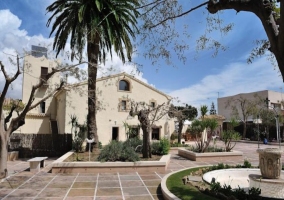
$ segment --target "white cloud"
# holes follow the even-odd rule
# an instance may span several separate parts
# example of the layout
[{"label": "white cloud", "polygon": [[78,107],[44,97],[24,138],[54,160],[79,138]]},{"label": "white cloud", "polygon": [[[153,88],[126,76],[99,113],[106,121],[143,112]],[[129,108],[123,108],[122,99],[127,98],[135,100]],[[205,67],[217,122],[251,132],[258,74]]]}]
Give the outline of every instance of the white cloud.
[{"label": "white cloud", "polygon": [[272,89],[276,90],[283,86],[283,83],[281,77],[277,71],[278,70],[273,70],[273,68],[268,60],[264,57],[255,60],[252,64],[248,64],[245,62],[239,62],[231,63],[223,67],[223,69],[219,73],[205,76],[200,82],[193,85],[190,85],[180,89],[170,92],[170,95],[179,99],[181,103],[186,103],[197,107],[198,109],[202,105],[206,105],[210,108],[211,103],[214,102],[216,107],[216,101],[218,97],[228,96],[240,93],[245,93],[263,90],[268,89]]},{"label": "white cloud", "polygon": [[109,55],[105,63],[105,65],[101,65],[100,68],[100,69],[98,72],[98,77],[100,77],[115,74],[123,72],[125,72],[146,83],[148,83],[146,79],[144,78],[143,77],[143,73],[139,71],[138,70],[135,65],[136,64],[128,63],[123,64],[123,63],[119,57],[114,53],[111,60],[110,56]]},{"label": "white cloud", "polygon": [[[0,10],[0,17],[1,21],[0,28],[1,32],[0,33],[0,60],[3,64],[7,73],[11,76],[16,72],[16,68],[9,60],[10,57],[16,63],[16,55],[19,54],[21,58],[24,54],[24,50],[30,49],[31,45],[50,44],[53,40],[45,38],[41,35],[31,36],[28,35],[27,31],[20,29],[22,21],[8,10]],[[13,82],[12,86],[8,92],[7,97],[17,98],[21,98],[22,88],[22,78],[20,75],[17,80]],[[2,90],[5,82],[3,74],[1,72],[0,77],[0,89]],[[20,65],[22,67],[22,59]]]},{"label": "white cloud", "polygon": [[[36,35],[30,36],[27,31],[20,28],[22,21],[15,15],[8,10],[0,10],[0,17],[1,21],[0,26],[0,60],[6,67],[7,72],[12,75],[16,71],[16,67],[11,65],[8,58],[15,58],[14,56],[18,54],[24,55],[24,50],[30,50],[31,45],[50,46],[53,42],[53,38],[46,38],[41,35]],[[113,59],[108,58],[105,65],[102,65],[98,73],[98,77],[99,77],[122,72],[126,72],[147,83],[147,79],[143,78],[143,74],[138,72],[135,66],[131,64],[123,64],[117,55],[113,52]],[[12,88],[8,91],[7,97],[17,98],[21,98],[22,90],[22,77],[19,77],[14,83]],[[1,72],[0,75],[0,92],[4,86],[4,78]],[[64,58],[59,53],[59,58],[64,62],[71,64],[70,60]],[[67,43],[65,50],[70,51],[69,45]],[[82,65],[81,68],[87,70],[87,65]]]}]

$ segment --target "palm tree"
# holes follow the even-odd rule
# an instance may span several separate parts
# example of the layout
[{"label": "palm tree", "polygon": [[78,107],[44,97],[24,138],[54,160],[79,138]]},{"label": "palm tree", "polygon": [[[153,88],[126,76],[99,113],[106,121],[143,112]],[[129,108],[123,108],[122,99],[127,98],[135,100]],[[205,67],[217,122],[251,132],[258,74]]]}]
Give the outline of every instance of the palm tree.
[{"label": "palm tree", "polygon": [[99,62],[104,62],[107,53],[110,53],[112,58],[112,49],[116,52],[125,64],[126,58],[130,61],[132,56],[133,48],[131,41],[132,38],[135,39],[135,31],[137,31],[137,19],[139,13],[134,9],[139,5],[138,0],[57,0],[46,8],[48,12],[52,12],[52,16],[48,19],[47,26],[49,26],[54,19],[50,36],[55,33],[53,48],[57,53],[57,56],[60,51],[64,49],[70,35],[71,59],[72,61],[76,55],[82,56],[82,55],[86,43],[87,46],[88,68],[88,114],[87,118],[88,130],[88,137],[94,137],[96,143],[95,147],[98,148],[98,140],[96,120],[96,87],[97,67]]},{"label": "palm tree", "polygon": [[203,121],[205,115],[206,115],[208,111],[208,107],[205,105],[203,105],[200,107],[201,117]]}]

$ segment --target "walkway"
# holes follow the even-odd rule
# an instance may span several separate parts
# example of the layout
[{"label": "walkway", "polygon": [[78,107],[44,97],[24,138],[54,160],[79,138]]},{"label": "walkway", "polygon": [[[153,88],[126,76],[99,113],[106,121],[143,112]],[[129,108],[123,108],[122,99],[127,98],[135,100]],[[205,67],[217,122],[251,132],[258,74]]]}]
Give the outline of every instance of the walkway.
[{"label": "walkway", "polygon": [[[0,199],[7,200],[78,200],[125,200],[129,199],[134,200],[146,200],[163,199],[160,187],[161,180],[167,173],[185,168],[219,163],[214,161],[206,162],[200,162],[190,161],[178,156],[177,154],[177,150],[171,150],[171,160],[167,172],[163,173],[149,172],[145,174],[139,173],[110,173],[88,174],[53,174],[48,172],[54,159],[47,160],[47,166],[38,173],[34,174],[30,172],[28,163],[24,160],[20,160],[12,162],[8,162],[9,177],[0,183]],[[234,150],[238,150],[244,152],[244,158],[251,162],[254,165],[258,166],[258,155],[256,152],[257,144],[237,143],[237,144]],[[223,163],[234,165],[243,163],[243,160],[236,160],[228,159],[223,161]],[[259,148],[274,147],[278,147],[270,144],[269,146],[261,144]],[[221,143],[217,143],[217,146],[221,146]]]}]

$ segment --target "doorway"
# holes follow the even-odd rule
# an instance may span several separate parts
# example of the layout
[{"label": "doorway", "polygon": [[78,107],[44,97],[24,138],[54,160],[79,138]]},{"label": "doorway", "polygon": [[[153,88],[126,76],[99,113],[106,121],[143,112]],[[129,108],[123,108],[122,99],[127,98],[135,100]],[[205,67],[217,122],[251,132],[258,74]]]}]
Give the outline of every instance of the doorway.
[{"label": "doorway", "polygon": [[112,127],[112,140],[118,140],[119,132],[119,128],[117,127]]}]

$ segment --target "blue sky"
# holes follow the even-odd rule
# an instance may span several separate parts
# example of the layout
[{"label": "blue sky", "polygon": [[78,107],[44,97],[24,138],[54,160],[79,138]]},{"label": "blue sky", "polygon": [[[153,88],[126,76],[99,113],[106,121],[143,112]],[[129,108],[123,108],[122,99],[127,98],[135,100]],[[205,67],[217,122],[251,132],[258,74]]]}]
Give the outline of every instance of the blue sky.
[{"label": "blue sky", "polygon": [[[112,61],[108,60],[105,66],[112,66],[117,69],[116,72],[124,71],[133,74],[139,79],[174,97],[177,97],[182,103],[186,103],[197,107],[204,104],[210,106],[212,101],[216,103],[216,98],[225,96],[268,89],[280,92],[283,86],[283,82],[277,69],[275,70],[265,56],[254,60],[253,64],[247,64],[246,60],[254,45],[253,43],[255,39],[265,39],[266,36],[259,20],[253,15],[249,13],[241,12],[237,14],[235,11],[225,11],[218,16],[226,21],[226,23],[234,23],[234,29],[226,36],[213,32],[212,37],[220,41],[227,47],[227,51],[220,51],[216,58],[212,58],[212,51],[200,51],[196,60],[195,44],[196,38],[203,33],[206,25],[203,18],[208,15],[204,6],[198,10],[186,16],[179,19],[176,25],[177,30],[181,29],[184,23],[189,24],[189,31],[191,38],[185,41],[190,45],[190,49],[185,52],[187,59],[186,64],[173,56],[173,61],[177,67],[168,66],[162,59],[159,62],[160,67],[150,65],[151,61],[147,60],[140,56],[135,56],[135,60],[143,65],[142,71],[138,74],[131,65],[123,65],[115,55]],[[46,28],[46,22],[50,14],[46,14],[45,9],[53,0],[0,0],[0,60],[7,66],[10,66],[7,58],[7,54],[15,54],[15,50],[22,53],[24,49],[29,49],[31,45],[45,45],[52,44],[53,38],[48,39],[50,28]],[[13,86],[13,90],[10,91],[9,96],[16,98],[20,98],[21,92],[21,77]],[[179,1],[189,7],[198,4],[194,0],[191,6],[190,1]],[[3,76],[0,76],[0,92],[4,84]],[[8,71],[12,73],[14,68],[8,67]],[[138,51],[143,49],[143,47],[138,47]],[[105,73],[100,73],[101,77]]]}]

